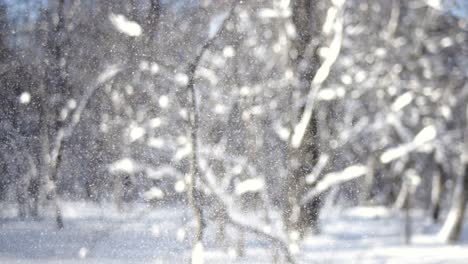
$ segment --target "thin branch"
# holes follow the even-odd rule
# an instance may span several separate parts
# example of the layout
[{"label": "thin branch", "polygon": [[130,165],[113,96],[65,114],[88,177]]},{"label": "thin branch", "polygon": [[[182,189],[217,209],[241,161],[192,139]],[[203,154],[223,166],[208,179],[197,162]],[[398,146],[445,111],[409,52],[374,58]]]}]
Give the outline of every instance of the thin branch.
[{"label": "thin branch", "polygon": [[192,263],[198,260],[193,257],[198,252],[197,248],[203,247],[202,242],[205,225],[203,218],[201,204],[195,192],[195,182],[198,177],[199,179],[200,169],[197,161],[198,159],[198,128],[200,121],[196,99],[195,80],[195,74],[205,53],[213,44],[223,31],[227,22],[233,17],[235,8],[240,1],[236,0],[232,4],[229,10],[227,17],[225,18],[215,34],[209,38],[201,48],[200,52],[188,66],[188,75],[189,79],[187,85],[187,89],[189,97],[189,107],[191,114],[189,120],[190,124],[190,138],[192,146],[192,149],[190,157],[190,161],[191,167],[189,176],[187,180],[188,192],[188,199],[197,223],[197,227],[194,246],[192,250]]},{"label": "thin branch", "polygon": [[107,70],[97,78],[95,84],[88,88],[82,96],[81,99],[68,124],[62,126],[57,133],[51,153],[51,167],[54,168],[62,150],[62,145],[64,141],[72,135],[76,127],[81,120],[82,115],[87,105],[91,98],[99,88],[105,83],[111,79],[117,74],[123,70],[123,68],[116,66],[118,67],[113,67]]},{"label": "thin branch", "polygon": [[367,172],[367,166],[360,164],[356,164],[358,165],[353,165],[348,167],[341,171],[337,172],[330,173],[324,176],[323,179],[318,182],[313,189],[308,192],[301,200],[301,205],[306,204],[315,197],[321,194],[326,191],[332,187],[357,178],[364,176]]},{"label": "thin branch", "polygon": [[271,233],[271,227],[267,225],[268,226],[259,227],[251,224],[244,221],[242,215],[238,213],[233,213],[235,212],[233,202],[231,198],[218,190],[215,186],[213,180],[216,177],[212,177],[208,174],[212,174],[212,170],[206,170],[201,176],[203,181],[212,194],[214,199],[216,199],[226,210],[226,222],[237,228],[254,234],[261,237],[267,241],[271,242],[273,245],[281,250],[286,259],[287,263],[295,263],[286,240],[286,236],[283,237],[275,235]]},{"label": "thin branch", "polygon": [[270,242],[280,249],[283,253],[287,261],[287,263],[295,263],[295,262],[293,258],[288,246],[287,243],[280,238],[271,234],[268,232],[257,227],[255,227],[244,222],[238,218],[238,219],[233,217],[233,216],[228,214],[227,217],[227,222],[233,226],[243,230],[247,232],[250,232],[258,236],[262,237],[266,240]]}]

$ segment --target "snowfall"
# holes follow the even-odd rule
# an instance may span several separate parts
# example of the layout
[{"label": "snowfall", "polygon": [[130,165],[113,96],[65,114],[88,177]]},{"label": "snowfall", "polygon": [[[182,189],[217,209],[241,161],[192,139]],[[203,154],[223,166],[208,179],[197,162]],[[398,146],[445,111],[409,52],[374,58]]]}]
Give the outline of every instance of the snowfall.
[{"label": "snowfall", "polygon": [[[66,226],[63,230],[58,230],[54,224],[52,214],[44,215],[40,221],[28,220],[20,221],[16,216],[16,208],[12,205],[0,204],[0,263],[168,263],[188,263],[191,253],[191,235],[194,225],[188,208],[183,205],[176,205],[169,208],[156,208],[141,204],[126,205],[123,214],[117,210],[113,204],[95,204],[87,202],[61,202]],[[413,234],[410,245],[405,245],[404,232],[404,217],[401,212],[381,207],[362,207],[342,208],[336,207],[324,207],[321,217],[321,233],[308,235],[300,245],[300,249],[294,256],[297,263],[468,263],[468,232],[465,226],[461,242],[452,245],[442,244],[437,235],[442,224],[434,224],[423,211],[412,211]],[[244,256],[240,257],[235,255],[236,232],[228,227],[226,237],[223,243],[218,243],[215,237],[216,224],[210,224],[205,239],[204,263],[274,263],[271,245],[253,234],[247,234],[246,250]]]}]

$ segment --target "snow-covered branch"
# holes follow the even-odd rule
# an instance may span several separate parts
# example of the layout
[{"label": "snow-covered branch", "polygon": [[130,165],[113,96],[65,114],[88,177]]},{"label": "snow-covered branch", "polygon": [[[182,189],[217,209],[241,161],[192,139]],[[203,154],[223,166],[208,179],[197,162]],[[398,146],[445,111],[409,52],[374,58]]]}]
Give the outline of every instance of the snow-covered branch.
[{"label": "snow-covered branch", "polygon": [[115,14],[111,13],[109,16],[109,19],[114,27],[120,32],[131,37],[136,37],[141,35],[142,33],[142,29],[140,25],[137,22],[129,20],[124,15],[120,14]]},{"label": "snow-covered branch", "polygon": [[306,182],[309,184],[311,184],[317,181],[321,173],[327,164],[329,160],[329,156],[326,154],[322,154],[319,159],[317,163],[314,167],[312,172],[306,176]]},{"label": "snow-covered branch", "polygon": [[333,172],[326,175],[301,199],[301,204],[305,204],[318,195],[326,191],[332,187],[357,178],[361,177],[367,173],[367,166],[360,164],[356,164],[358,165],[353,165],[348,167],[341,171],[337,172]]},{"label": "snow-covered branch", "polygon": [[206,187],[209,189],[215,200],[225,208],[226,208],[226,217],[225,221],[232,226],[245,231],[250,232],[270,242],[275,246],[282,251],[288,263],[295,263],[295,262],[289,249],[288,243],[286,240],[286,236],[280,236],[272,234],[272,230],[271,226],[267,226],[258,224],[252,224],[252,219],[249,219],[249,223],[245,221],[241,213],[236,212],[233,200],[230,196],[223,194],[219,189],[215,187],[214,176],[212,172],[209,168],[207,168],[201,175]]},{"label": "snow-covered branch", "polygon": [[333,1],[334,5],[330,7],[327,13],[327,17],[323,27],[323,33],[330,34],[332,27],[334,30],[334,36],[329,47],[323,48],[324,52],[324,60],[311,81],[309,94],[307,96],[307,100],[304,111],[298,124],[294,127],[293,136],[292,134],[291,144],[293,148],[299,148],[302,142],[306,130],[312,116],[314,106],[319,90],[331,71],[331,68],[337,59],[341,49],[343,34],[343,11],[345,0],[341,0],[337,1]]},{"label": "snow-covered branch", "polygon": [[380,161],[385,164],[402,157],[419,148],[425,144],[430,142],[434,140],[437,136],[437,132],[436,128],[432,125],[424,127],[414,138],[411,142],[392,148],[384,152],[380,157]]},{"label": "snow-covered branch", "polygon": [[96,91],[100,87],[105,83],[113,78],[117,74],[123,70],[123,67],[116,65],[111,65],[99,75],[94,84],[87,88],[80,100],[77,107],[73,113],[69,122],[58,130],[50,156],[51,166],[53,168],[60,154],[62,147],[63,141],[68,137],[70,137],[79,123],[82,115],[89,101]]}]

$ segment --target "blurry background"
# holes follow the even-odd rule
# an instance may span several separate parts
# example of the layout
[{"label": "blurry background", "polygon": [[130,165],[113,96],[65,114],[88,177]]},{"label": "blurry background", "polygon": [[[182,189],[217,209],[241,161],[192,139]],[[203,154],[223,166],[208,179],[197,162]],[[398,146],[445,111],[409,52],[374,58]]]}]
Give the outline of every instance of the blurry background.
[{"label": "blurry background", "polygon": [[[410,242],[412,230],[423,219],[430,219],[443,241],[458,241],[461,234],[468,188],[468,129],[467,125],[468,77],[468,1],[404,0],[275,0],[271,1],[207,0],[129,0],[103,1],[79,0],[0,0],[0,187],[1,221],[35,220],[62,228],[68,225],[62,209],[72,201],[116,207],[123,215],[136,204],[148,206],[153,210],[168,208],[191,209],[197,235],[216,222],[227,224],[237,233],[253,233],[273,243],[286,262],[306,237],[322,233],[320,218],[334,209],[364,206],[402,212],[406,241]],[[250,225],[235,218],[241,212],[251,214]],[[272,233],[256,227],[269,225],[277,236],[267,237]],[[412,212],[422,218],[411,225]],[[203,244],[203,237],[195,236],[195,240]],[[243,255],[242,244],[235,253]],[[53,215],[54,222],[45,221]]]}]

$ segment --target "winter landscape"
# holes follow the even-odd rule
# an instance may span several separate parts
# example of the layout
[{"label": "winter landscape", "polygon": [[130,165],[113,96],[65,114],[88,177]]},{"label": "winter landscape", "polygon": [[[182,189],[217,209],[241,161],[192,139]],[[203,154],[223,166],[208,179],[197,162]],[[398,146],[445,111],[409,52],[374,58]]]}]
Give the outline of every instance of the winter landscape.
[{"label": "winter landscape", "polygon": [[468,263],[468,226],[466,208],[468,191],[468,0],[112,0],[0,0],[0,263],[422,263]]}]

